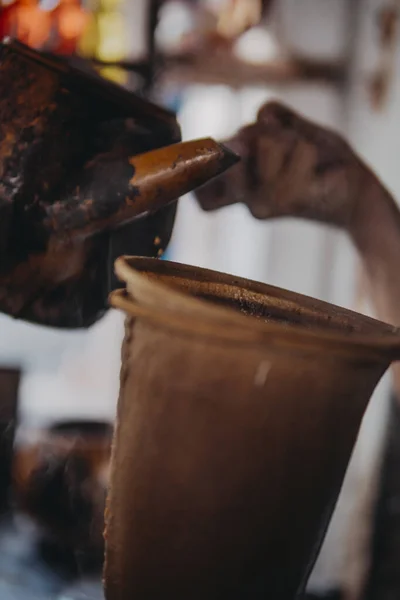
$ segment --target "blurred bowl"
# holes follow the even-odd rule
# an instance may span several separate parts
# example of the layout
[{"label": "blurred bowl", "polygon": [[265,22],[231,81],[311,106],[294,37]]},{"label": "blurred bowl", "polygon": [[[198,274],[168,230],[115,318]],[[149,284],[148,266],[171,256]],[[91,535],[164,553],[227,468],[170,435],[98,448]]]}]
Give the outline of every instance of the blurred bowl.
[{"label": "blurred bowl", "polygon": [[27,431],[15,449],[13,465],[13,480],[15,504],[17,510],[30,517],[37,526],[42,537],[59,547],[74,552],[78,552],[89,559],[97,558],[101,561],[103,553],[104,506],[109,477],[109,464],[112,434],[112,427],[109,423],[93,421],[61,422],[44,431]]}]

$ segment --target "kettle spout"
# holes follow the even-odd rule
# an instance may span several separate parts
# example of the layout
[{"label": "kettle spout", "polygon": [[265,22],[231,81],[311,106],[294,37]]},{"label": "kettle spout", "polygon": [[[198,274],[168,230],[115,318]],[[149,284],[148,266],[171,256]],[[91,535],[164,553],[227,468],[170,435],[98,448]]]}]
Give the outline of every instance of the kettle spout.
[{"label": "kettle spout", "polygon": [[58,201],[46,207],[45,228],[51,235],[86,237],[107,230],[113,229],[145,214],[155,212],[185,194],[204,184],[236,163],[240,159],[232,151],[210,138],[172,144],[171,145],[139,155],[124,158],[107,155],[101,155],[86,165],[80,183],[67,193]]}]

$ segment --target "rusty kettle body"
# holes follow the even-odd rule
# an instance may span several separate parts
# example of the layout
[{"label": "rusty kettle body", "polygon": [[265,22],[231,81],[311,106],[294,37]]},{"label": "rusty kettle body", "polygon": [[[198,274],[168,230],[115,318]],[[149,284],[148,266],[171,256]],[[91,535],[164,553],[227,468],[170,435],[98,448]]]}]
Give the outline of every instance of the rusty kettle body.
[{"label": "rusty kettle body", "polygon": [[4,42],[0,49],[0,310],[13,316],[38,323],[60,327],[85,327],[96,321],[106,310],[108,293],[118,284],[113,275],[113,262],[119,255],[129,253],[158,257],[168,244],[172,231],[178,197],[206,181],[236,162],[237,157],[212,140],[202,140],[180,144],[180,129],[173,114],[119,87],[53,58],[38,53],[17,42]]}]

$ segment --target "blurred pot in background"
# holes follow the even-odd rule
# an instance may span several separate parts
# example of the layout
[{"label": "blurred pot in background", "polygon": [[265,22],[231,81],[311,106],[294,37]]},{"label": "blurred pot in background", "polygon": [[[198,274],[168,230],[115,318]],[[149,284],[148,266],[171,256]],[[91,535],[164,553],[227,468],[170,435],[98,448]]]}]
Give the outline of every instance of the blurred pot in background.
[{"label": "blurred pot in background", "polygon": [[21,373],[19,369],[11,368],[0,368],[0,514],[6,511],[9,507],[12,459],[17,414],[18,396]]},{"label": "blurred pot in background", "polygon": [[21,432],[15,451],[13,463],[13,480],[16,509],[32,519],[44,541],[49,542],[60,549],[80,554],[84,562],[101,562],[103,557],[103,530],[105,499],[109,476],[109,463],[112,433],[112,426],[106,422],[88,421],[70,421],[57,424],[45,431],[31,432]]}]

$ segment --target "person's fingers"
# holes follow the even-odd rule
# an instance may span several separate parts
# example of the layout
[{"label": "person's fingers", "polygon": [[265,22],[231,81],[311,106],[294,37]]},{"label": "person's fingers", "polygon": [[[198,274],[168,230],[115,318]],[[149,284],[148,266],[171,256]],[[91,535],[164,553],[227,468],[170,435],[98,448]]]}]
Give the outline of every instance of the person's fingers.
[{"label": "person's fingers", "polygon": [[337,164],[341,165],[346,161],[356,159],[356,155],[345,140],[337,133],[325,127],[311,121],[303,117],[289,108],[277,102],[270,102],[263,105],[259,110],[257,119],[263,129],[265,135],[271,136],[275,134],[276,137],[286,135],[290,132],[303,142],[314,146],[316,151],[316,169],[321,172],[333,165]]},{"label": "person's fingers", "polygon": [[272,131],[280,131],[286,129],[296,129],[298,125],[298,121],[303,119],[294,111],[283,104],[275,101],[270,101],[261,106],[257,114],[257,122],[268,128]]},{"label": "person's fingers", "polygon": [[223,141],[223,144],[241,157],[241,161],[216,178],[196,190],[195,194],[199,203],[203,210],[208,211],[216,210],[228,205],[243,202],[245,198],[245,164],[247,152],[247,145],[240,130],[237,134],[230,139]]},{"label": "person's fingers", "polygon": [[[260,108],[257,121],[262,129],[260,136],[260,153],[264,158],[265,167],[261,172],[268,180],[262,185],[265,189],[273,180],[274,184],[273,209],[280,215],[288,214],[316,219],[341,226],[347,223],[348,216],[356,199],[359,179],[363,177],[364,167],[354,151],[340,135],[330,129],[308,120],[285,106],[271,101]],[[275,163],[275,171],[270,171]]]},{"label": "person's fingers", "polygon": [[253,159],[248,161],[248,170],[252,166],[252,178],[255,183],[247,200],[250,211],[256,218],[263,219],[290,214],[292,210],[292,198],[303,174],[303,161],[298,161],[300,148],[299,139],[295,128],[288,126],[292,121],[292,112],[272,103],[261,108],[259,114],[261,116],[253,127],[253,146],[249,155]]},{"label": "person's fingers", "polygon": [[354,152],[339,135],[304,118],[280,103],[270,102],[260,108],[256,122],[243,128],[226,144],[243,158],[240,163],[197,192],[198,201],[204,210],[214,210],[235,203],[245,203],[255,218],[264,219],[279,216],[301,216],[341,225],[346,222],[353,201],[354,191],[353,179],[360,170],[359,162]]}]

